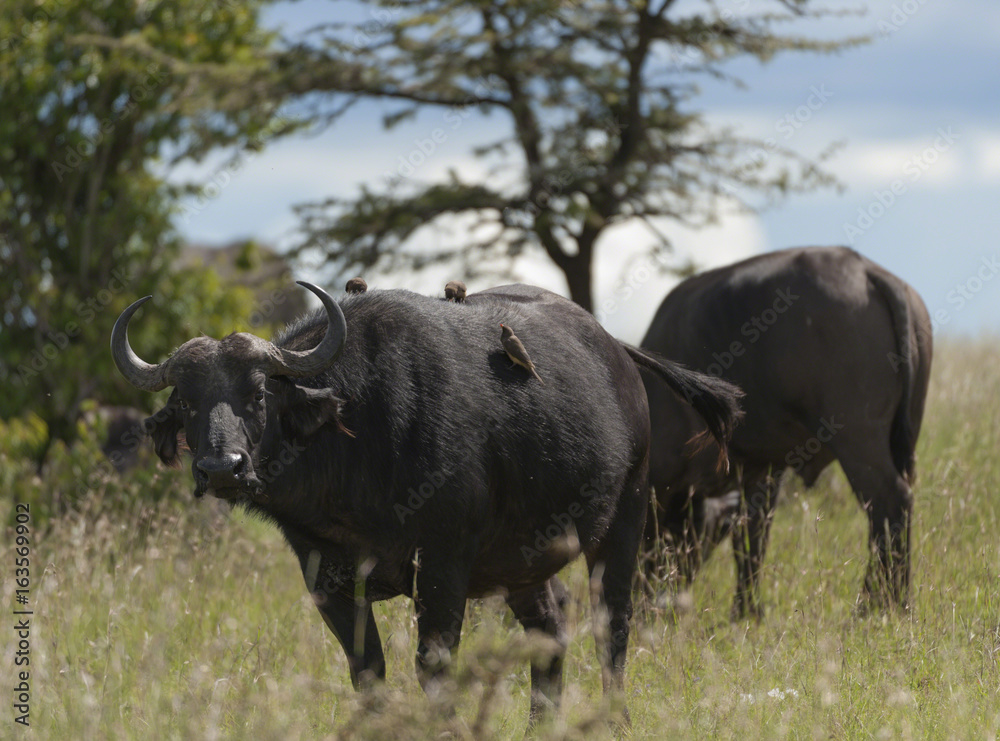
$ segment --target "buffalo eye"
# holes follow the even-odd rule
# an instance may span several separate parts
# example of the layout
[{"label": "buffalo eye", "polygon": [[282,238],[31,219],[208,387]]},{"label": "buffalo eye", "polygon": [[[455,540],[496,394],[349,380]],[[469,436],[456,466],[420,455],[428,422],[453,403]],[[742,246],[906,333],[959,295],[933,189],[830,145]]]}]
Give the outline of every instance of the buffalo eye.
[{"label": "buffalo eye", "polygon": [[187,401],[183,399],[178,400],[178,405],[181,411],[186,412],[189,410],[189,405]]},{"label": "buffalo eye", "polygon": [[247,412],[251,413],[255,413],[264,407],[265,391],[263,387],[259,387],[253,394],[253,401],[247,403],[246,408]]}]

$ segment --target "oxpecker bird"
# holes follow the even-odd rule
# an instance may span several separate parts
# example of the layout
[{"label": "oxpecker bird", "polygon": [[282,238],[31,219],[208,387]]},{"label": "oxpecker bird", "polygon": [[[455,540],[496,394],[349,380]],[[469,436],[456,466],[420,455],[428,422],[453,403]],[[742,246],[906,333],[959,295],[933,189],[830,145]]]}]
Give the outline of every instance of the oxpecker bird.
[{"label": "oxpecker bird", "polygon": [[453,301],[457,303],[463,302],[466,296],[466,287],[464,283],[459,281],[449,281],[445,287],[445,296],[448,301]]},{"label": "oxpecker bird", "polygon": [[501,343],[506,353],[513,363],[521,366],[525,368],[544,386],[544,383],[536,371],[534,366],[523,344],[510,327],[501,323],[502,332]]},{"label": "oxpecker bird", "polygon": [[365,280],[360,277],[354,277],[347,282],[346,287],[347,294],[360,294],[366,292],[367,288],[367,284]]}]

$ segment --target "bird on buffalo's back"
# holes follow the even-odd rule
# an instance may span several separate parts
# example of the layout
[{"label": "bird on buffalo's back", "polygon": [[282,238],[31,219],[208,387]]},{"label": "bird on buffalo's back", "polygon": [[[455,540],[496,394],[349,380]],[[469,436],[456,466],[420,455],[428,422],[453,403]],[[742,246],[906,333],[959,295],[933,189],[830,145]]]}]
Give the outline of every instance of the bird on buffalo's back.
[{"label": "bird on buffalo's back", "polygon": [[544,386],[544,383],[537,372],[521,340],[514,334],[512,329],[508,325],[501,324],[502,331],[501,342],[506,353],[513,363],[521,366],[525,368]]},{"label": "bird on buffalo's back", "polygon": [[445,287],[445,294],[446,300],[458,303],[464,302],[466,295],[466,287],[464,283],[460,281],[449,281]]},{"label": "bird on buffalo's back", "polygon": [[365,293],[367,289],[367,284],[365,280],[360,277],[354,277],[347,282],[346,287],[346,292],[350,294],[358,294]]}]

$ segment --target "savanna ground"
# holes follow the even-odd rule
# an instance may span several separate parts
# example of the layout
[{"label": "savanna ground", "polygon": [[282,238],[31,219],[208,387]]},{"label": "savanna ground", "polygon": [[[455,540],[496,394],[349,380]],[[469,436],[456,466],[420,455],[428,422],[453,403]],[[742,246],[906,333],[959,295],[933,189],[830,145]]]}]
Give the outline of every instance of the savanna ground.
[{"label": "savanna ground", "polygon": [[[457,690],[431,703],[414,676],[415,624],[411,602],[401,599],[375,606],[388,664],[388,684],[365,697],[351,692],[345,659],[312,603],[291,552],[273,528],[190,497],[190,472],[157,470],[152,462],[125,479],[95,474],[92,456],[59,451],[44,482],[2,459],[3,522],[11,522],[12,499],[69,501],[69,512],[32,526],[31,728],[39,738],[245,739],[348,738],[518,738],[523,736],[528,704],[527,660],[531,648],[498,599],[471,603],[455,670]],[[912,610],[907,614],[857,618],[854,605],[866,563],[866,522],[839,469],[833,466],[810,492],[797,479],[787,483],[776,517],[764,577],[767,617],[760,623],[728,621],[734,573],[728,544],[716,552],[692,590],[693,610],[679,618],[639,603],[629,653],[627,688],[634,738],[862,738],[993,739],[1000,730],[1000,532],[997,491],[1000,480],[1000,375],[994,341],[940,343],[919,451],[913,543]],[[593,644],[586,573],[578,563],[563,575],[575,597],[569,611],[571,634],[562,711],[538,735],[554,738],[610,737]],[[14,685],[16,634],[2,630],[4,687]],[[13,551],[8,547],[2,604],[14,606]],[[6,694],[3,727],[12,728],[14,714]],[[152,501],[139,493],[177,491],[182,493]],[[88,481],[85,491],[61,481]]]}]

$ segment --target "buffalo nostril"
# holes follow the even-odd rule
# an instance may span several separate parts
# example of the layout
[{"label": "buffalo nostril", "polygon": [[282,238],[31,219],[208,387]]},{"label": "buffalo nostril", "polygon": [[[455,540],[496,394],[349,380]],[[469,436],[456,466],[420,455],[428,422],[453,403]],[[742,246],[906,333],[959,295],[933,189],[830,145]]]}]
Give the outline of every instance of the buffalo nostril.
[{"label": "buffalo nostril", "polygon": [[215,457],[206,457],[199,460],[196,464],[196,475],[201,482],[211,487],[224,487],[234,485],[237,478],[242,476],[245,466],[244,457],[236,452]]}]

